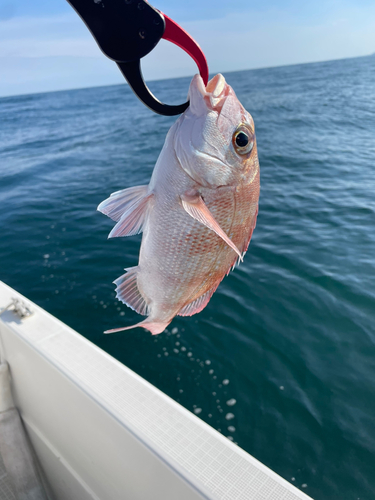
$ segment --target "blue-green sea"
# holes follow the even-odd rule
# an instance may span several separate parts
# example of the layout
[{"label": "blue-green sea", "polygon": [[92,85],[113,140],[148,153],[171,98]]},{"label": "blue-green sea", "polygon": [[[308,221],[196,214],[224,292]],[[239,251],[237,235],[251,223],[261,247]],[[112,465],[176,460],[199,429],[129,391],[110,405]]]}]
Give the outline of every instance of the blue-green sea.
[{"label": "blue-green sea", "polygon": [[[245,261],[224,280],[203,312],[190,318],[177,317],[165,333],[153,337],[142,328],[106,336],[103,330],[133,324],[139,316],[116,300],[112,281],[123,273],[123,269],[137,264],[141,236],[106,240],[113,222],[95,210],[98,204],[116,190],[147,183],[173,118],[157,116],[141,104],[126,85],[0,98],[0,279],[52,313],[186,407],[266,465],[317,500],[371,500],[375,498],[375,56],[344,60],[223,74],[255,121],[261,172],[261,191],[258,221]],[[150,82],[151,90],[166,103],[179,103],[185,99],[190,78]]]}]

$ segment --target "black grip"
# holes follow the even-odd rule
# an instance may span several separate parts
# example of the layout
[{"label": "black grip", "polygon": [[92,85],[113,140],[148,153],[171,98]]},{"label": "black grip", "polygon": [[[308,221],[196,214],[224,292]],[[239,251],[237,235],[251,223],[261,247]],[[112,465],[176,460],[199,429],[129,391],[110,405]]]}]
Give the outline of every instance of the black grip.
[{"label": "black grip", "polygon": [[115,61],[132,89],[142,102],[152,110],[162,115],[172,116],[183,113],[188,106],[188,102],[181,105],[167,105],[162,103],[153,95],[144,82],[140,65],[140,59],[152,51],[164,34],[165,28],[165,20],[163,15],[144,0],[67,0],[80,16],[92,34],[100,48],[106,56]]},{"label": "black grip", "polygon": [[183,113],[189,105],[189,102],[179,105],[167,105],[161,102],[154,96],[145,83],[143,79],[140,63],[140,59],[139,61],[135,61],[124,63],[118,63],[119,68],[130,86],[141,101],[152,110],[161,115],[172,116]]},{"label": "black grip", "polygon": [[163,35],[165,28],[164,16],[144,0],[67,0],[80,16],[92,34],[99,46],[106,56],[117,62],[125,62],[140,59],[152,51]]}]

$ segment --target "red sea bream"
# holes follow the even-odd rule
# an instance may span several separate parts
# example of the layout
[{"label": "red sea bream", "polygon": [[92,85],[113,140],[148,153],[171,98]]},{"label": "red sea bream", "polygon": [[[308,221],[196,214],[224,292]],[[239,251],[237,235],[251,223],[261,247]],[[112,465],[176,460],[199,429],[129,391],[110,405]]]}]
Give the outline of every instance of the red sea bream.
[{"label": "red sea bream", "polygon": [[115,281],[117,298],[147,318],[135,325],[108,331],[108,333],[140,326],[155,334],[161,333],[176,315],[190,316],[203,310],[224,277],[245,254],[256,223],[259,194],[259,168],[253,118],[243,107],[222,75],[218,74],[205,86],[199,74],[193,78],[189,91],[190,105],[170,129],[148,185],[133,187],[116,192],[98,206],[98,210],[118,222],[108,237],[129,236],[143,232],[138,266],[126,269],[126,273]]}]

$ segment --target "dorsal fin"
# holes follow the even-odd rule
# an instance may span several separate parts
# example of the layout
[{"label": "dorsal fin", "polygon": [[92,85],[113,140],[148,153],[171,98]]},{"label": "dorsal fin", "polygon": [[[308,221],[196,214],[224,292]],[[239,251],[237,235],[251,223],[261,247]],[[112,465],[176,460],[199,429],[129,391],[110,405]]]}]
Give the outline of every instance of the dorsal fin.
[{"label": "dorsal fin", "polygon": [[152,196],[148,191],[148,186],[136,186],[112,194],[111,196],[100,204],[97,209],[114,220],[118,222],[109,234],[108,238],[124,236],[129,236],[137,234],[143,230],[143,226],[146,218],[148,202]]},{"label": "dorsal fin", "polygon": [[130,307],[138,313],[142,315],[148,315],[148,308],[147,304],[145,300],[141,294],[138,288],[137,281],[137,275],[139,270],[138,266],[125,269],[127,272],[113,282],[117,285],[116,290],[116,297],[125,304]]},{"label": "dorsal fin", "polygon": [[179,311],[178,316],[191,316],[202,311],[205,308],[213,294],[216,290],[219,284],[218,282],[210,289],[202,295],[192,302],[191,302],[186,305]]},{"label": "dorsal fin", "polygon": [[118,191],[111,194],[109,198],[100,203],[96,209],[106,215],[116,222],[120,221],[123,214],[133,205],[140,199],[147,195],[148,189],[148,185],[140,185]]}]

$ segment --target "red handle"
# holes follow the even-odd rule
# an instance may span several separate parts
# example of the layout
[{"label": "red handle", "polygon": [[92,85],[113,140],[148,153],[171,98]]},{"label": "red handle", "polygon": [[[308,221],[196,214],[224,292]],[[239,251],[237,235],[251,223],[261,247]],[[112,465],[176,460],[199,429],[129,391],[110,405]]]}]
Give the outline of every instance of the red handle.
[{"label": "red handle", "polygon": [[208,82],[209,73],[207,61],[202,50],[198,44],[184,29],[163,13],[162,13],[165,19],[165,30],[162,38],[175,44],[181,48],[193,58],[197,65],[201,76],[206,86]]}]

